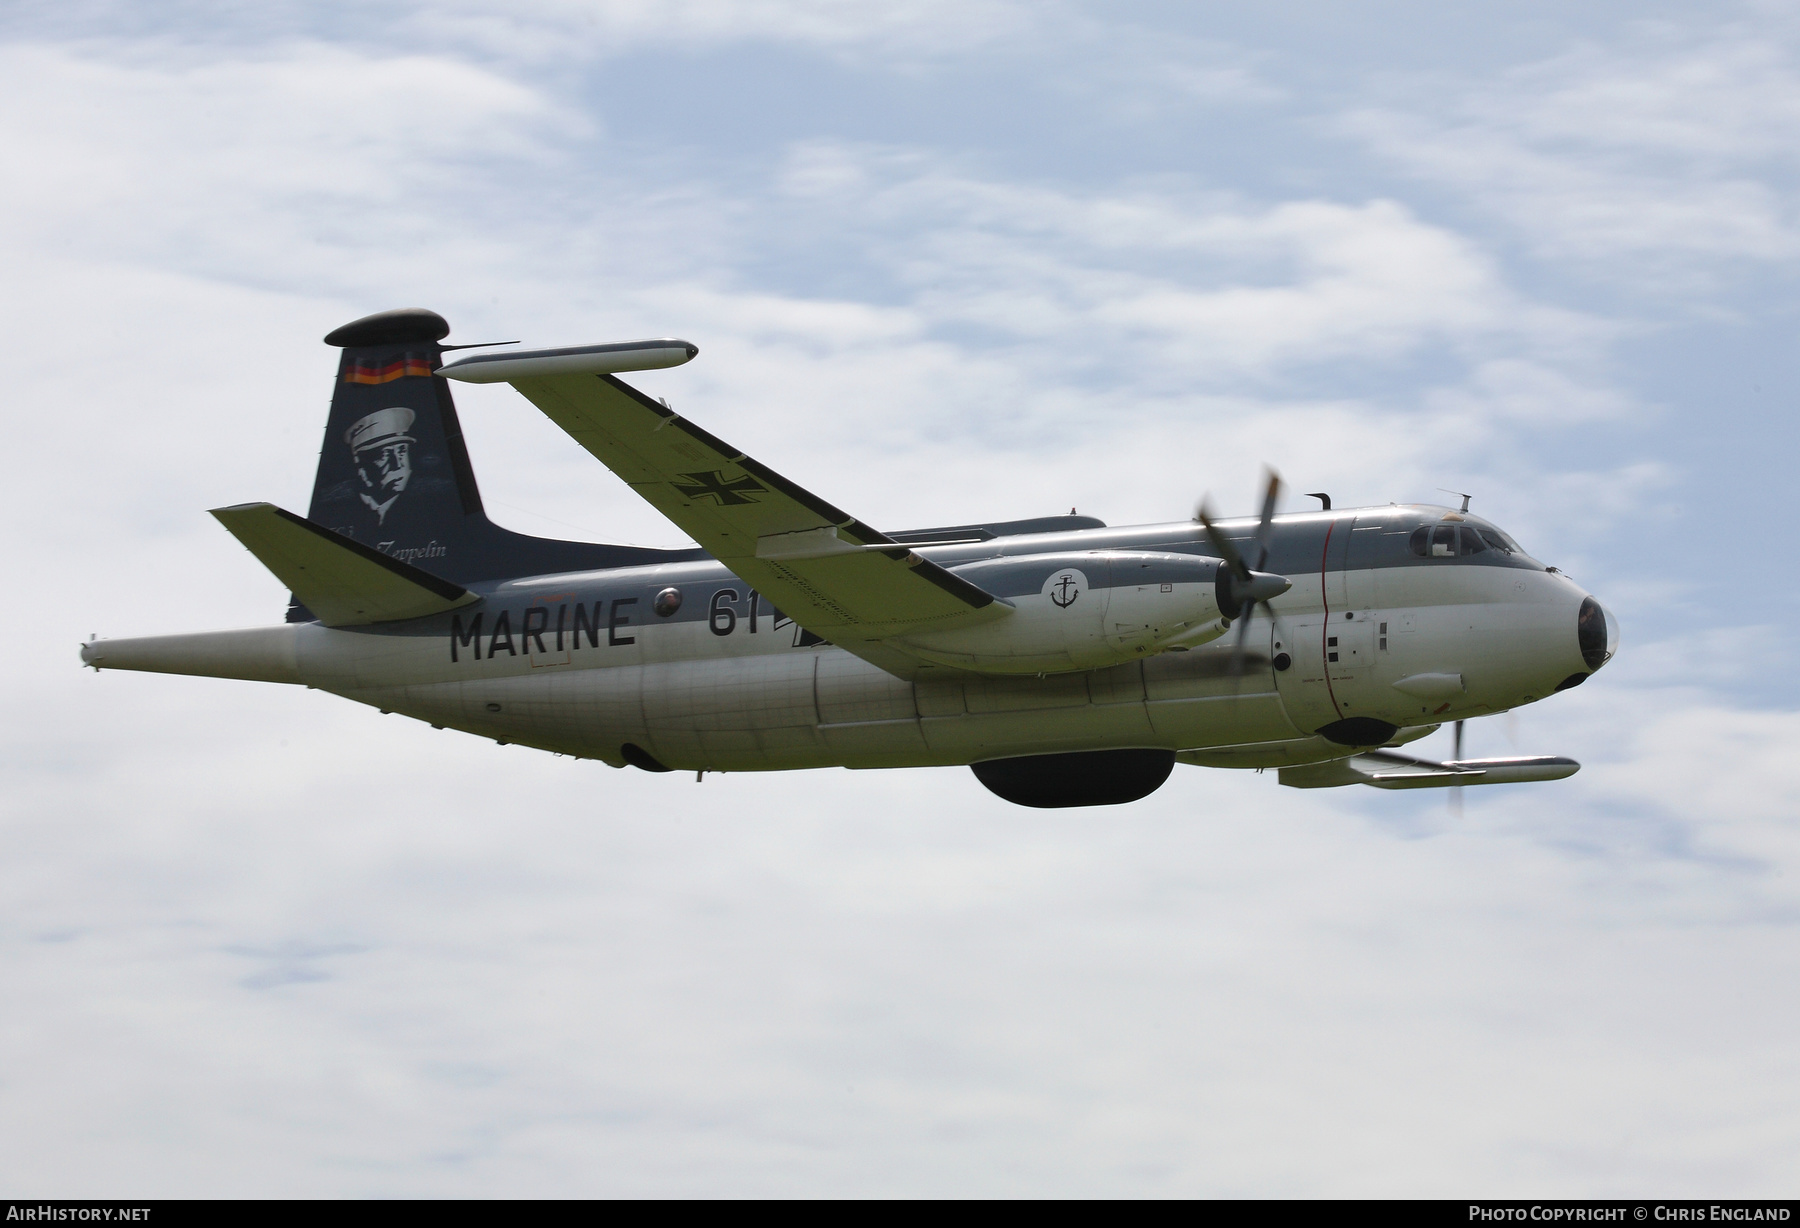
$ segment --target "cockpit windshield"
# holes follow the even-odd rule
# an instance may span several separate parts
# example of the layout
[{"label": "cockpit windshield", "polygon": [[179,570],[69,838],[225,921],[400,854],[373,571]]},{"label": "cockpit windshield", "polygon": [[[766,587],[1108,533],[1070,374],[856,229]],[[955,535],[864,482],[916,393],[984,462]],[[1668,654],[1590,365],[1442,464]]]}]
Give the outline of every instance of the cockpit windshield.
[{"label": "cockpit windshield", "polygon": [[1509,557],[1528,557],[1510,537],[1497,529],[1465,523],[1440,523],[1418,526],[1407,539],[1411,554],[1423,558],[1447,558],[1471,556],[1493,551]]},{"label": "cockpit windshield", "polygon": [[1415,556],[1443,558],[1477,554],[1488,550],[1491,543],[1495,548],[1506,549],[1499,541],[1483,540],[1497,535],[1486,534],[1469,525],[1438,524],[1418,527],[1411,535],[1408,545]]},{"label": "cockpit windshield", "polygon": [[1348,534],[1339,529],[1336,536],[1323,536],[1305,550],[1296,549],[1291,557],[1304,568],[1304,557],[1317,558],[1321,548],[1327,552],[1327,567],[1343,566],[1347,571],[1400,565],[1441,566],[1445,563],[1545,571],[1541,563],[1527,555],[1510,535],[1483,519],[1451,509],[1419,504],[1359,512]]}]

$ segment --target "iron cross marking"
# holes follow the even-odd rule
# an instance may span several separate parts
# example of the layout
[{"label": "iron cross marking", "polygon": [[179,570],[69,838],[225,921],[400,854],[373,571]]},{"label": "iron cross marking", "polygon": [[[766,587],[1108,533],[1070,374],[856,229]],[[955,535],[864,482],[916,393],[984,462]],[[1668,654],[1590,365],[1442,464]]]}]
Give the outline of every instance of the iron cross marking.
[{"label": "iron cross marking", "polygon": [[722,507],[752,504],[758,502],[749,492],[766,493],[767,488],[748,475],[729,481],[725,480],[721,470],[685,473],[681,475],[687,482],[671,482],[672,487],[691,500],[713,498]]}]

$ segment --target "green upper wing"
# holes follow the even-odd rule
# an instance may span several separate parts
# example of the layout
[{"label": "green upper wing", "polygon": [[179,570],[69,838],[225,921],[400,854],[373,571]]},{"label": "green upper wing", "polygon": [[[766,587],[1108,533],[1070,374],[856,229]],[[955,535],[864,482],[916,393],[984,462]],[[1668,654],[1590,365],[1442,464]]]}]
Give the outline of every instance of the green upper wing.
[{"label": "green upper wing", "polygon": [[1009,606],[786,479],[611,375],[573,374],[513,378],[510,382],[554,421],[708,551],[807,630],[896,673],[911,674],[920,663],[880,646],[887,637],[985,622],[1009,612]]}]

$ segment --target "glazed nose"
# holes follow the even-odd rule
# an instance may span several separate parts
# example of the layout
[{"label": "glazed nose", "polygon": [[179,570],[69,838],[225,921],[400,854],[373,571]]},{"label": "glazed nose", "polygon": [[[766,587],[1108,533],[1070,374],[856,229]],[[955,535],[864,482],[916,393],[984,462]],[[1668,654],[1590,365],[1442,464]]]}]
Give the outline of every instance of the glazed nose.
[{"label": "glazed nose", "polygon": [[1619,646],[1620,634],[1617,619],[1590,595],[1582,601],[1577,614],[1577,640],[1582,658],[1589,671],[1596,671],[1612,658]]}]

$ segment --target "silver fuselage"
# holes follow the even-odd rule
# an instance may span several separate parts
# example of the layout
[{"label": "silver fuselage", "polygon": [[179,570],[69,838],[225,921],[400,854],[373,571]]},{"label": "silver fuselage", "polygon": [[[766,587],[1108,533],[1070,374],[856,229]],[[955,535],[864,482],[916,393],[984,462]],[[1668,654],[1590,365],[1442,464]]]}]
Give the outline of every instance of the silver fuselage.
[{"label": "silver fuselage", "polygon": [[[1499,712],[1538,700],[1590,671],[1576,637],[1577,611],[1588,594],[1572,580],[1518,553],[1435,558],[1405,552],[1407,533],[1446,520],[1486,524],[1439,508],[1391,506],[1279,517],[1267,566],[1293,583],[1272,605],[1277,620],[1255,616],[1247,667],[1229,667],[1238,631],[1188,651],[1167,651],[1099,670],[990,678],[943,668],[902,680],[836,645],[815,642],[718,563],[701,560],[472,585],[482,601],[454,614],[355,629],[304,623],[257,631],[99,642],[90,655],[94,665],[292,681],[417,719],[498,740],[622,765],[630,743],[671,769],[718,771],[952,765],[1017,755],[1132,747],[1174,749],[1183,761],[1218,766],[1267,767],[1318,762],[1350,753],[1314,730],[1360,716],[1400,727],[1393,742],[1424,735],[1438,723]],[[917,550],[948,568],[1003,556],[1130,550],[1211,555],[1198,524],[1179,523],[1021,536]],[[680,609],[659,616],[655,595],[673,587]],[[1248,539],[1254,523],[1228,522],[1227,533]]]}]

